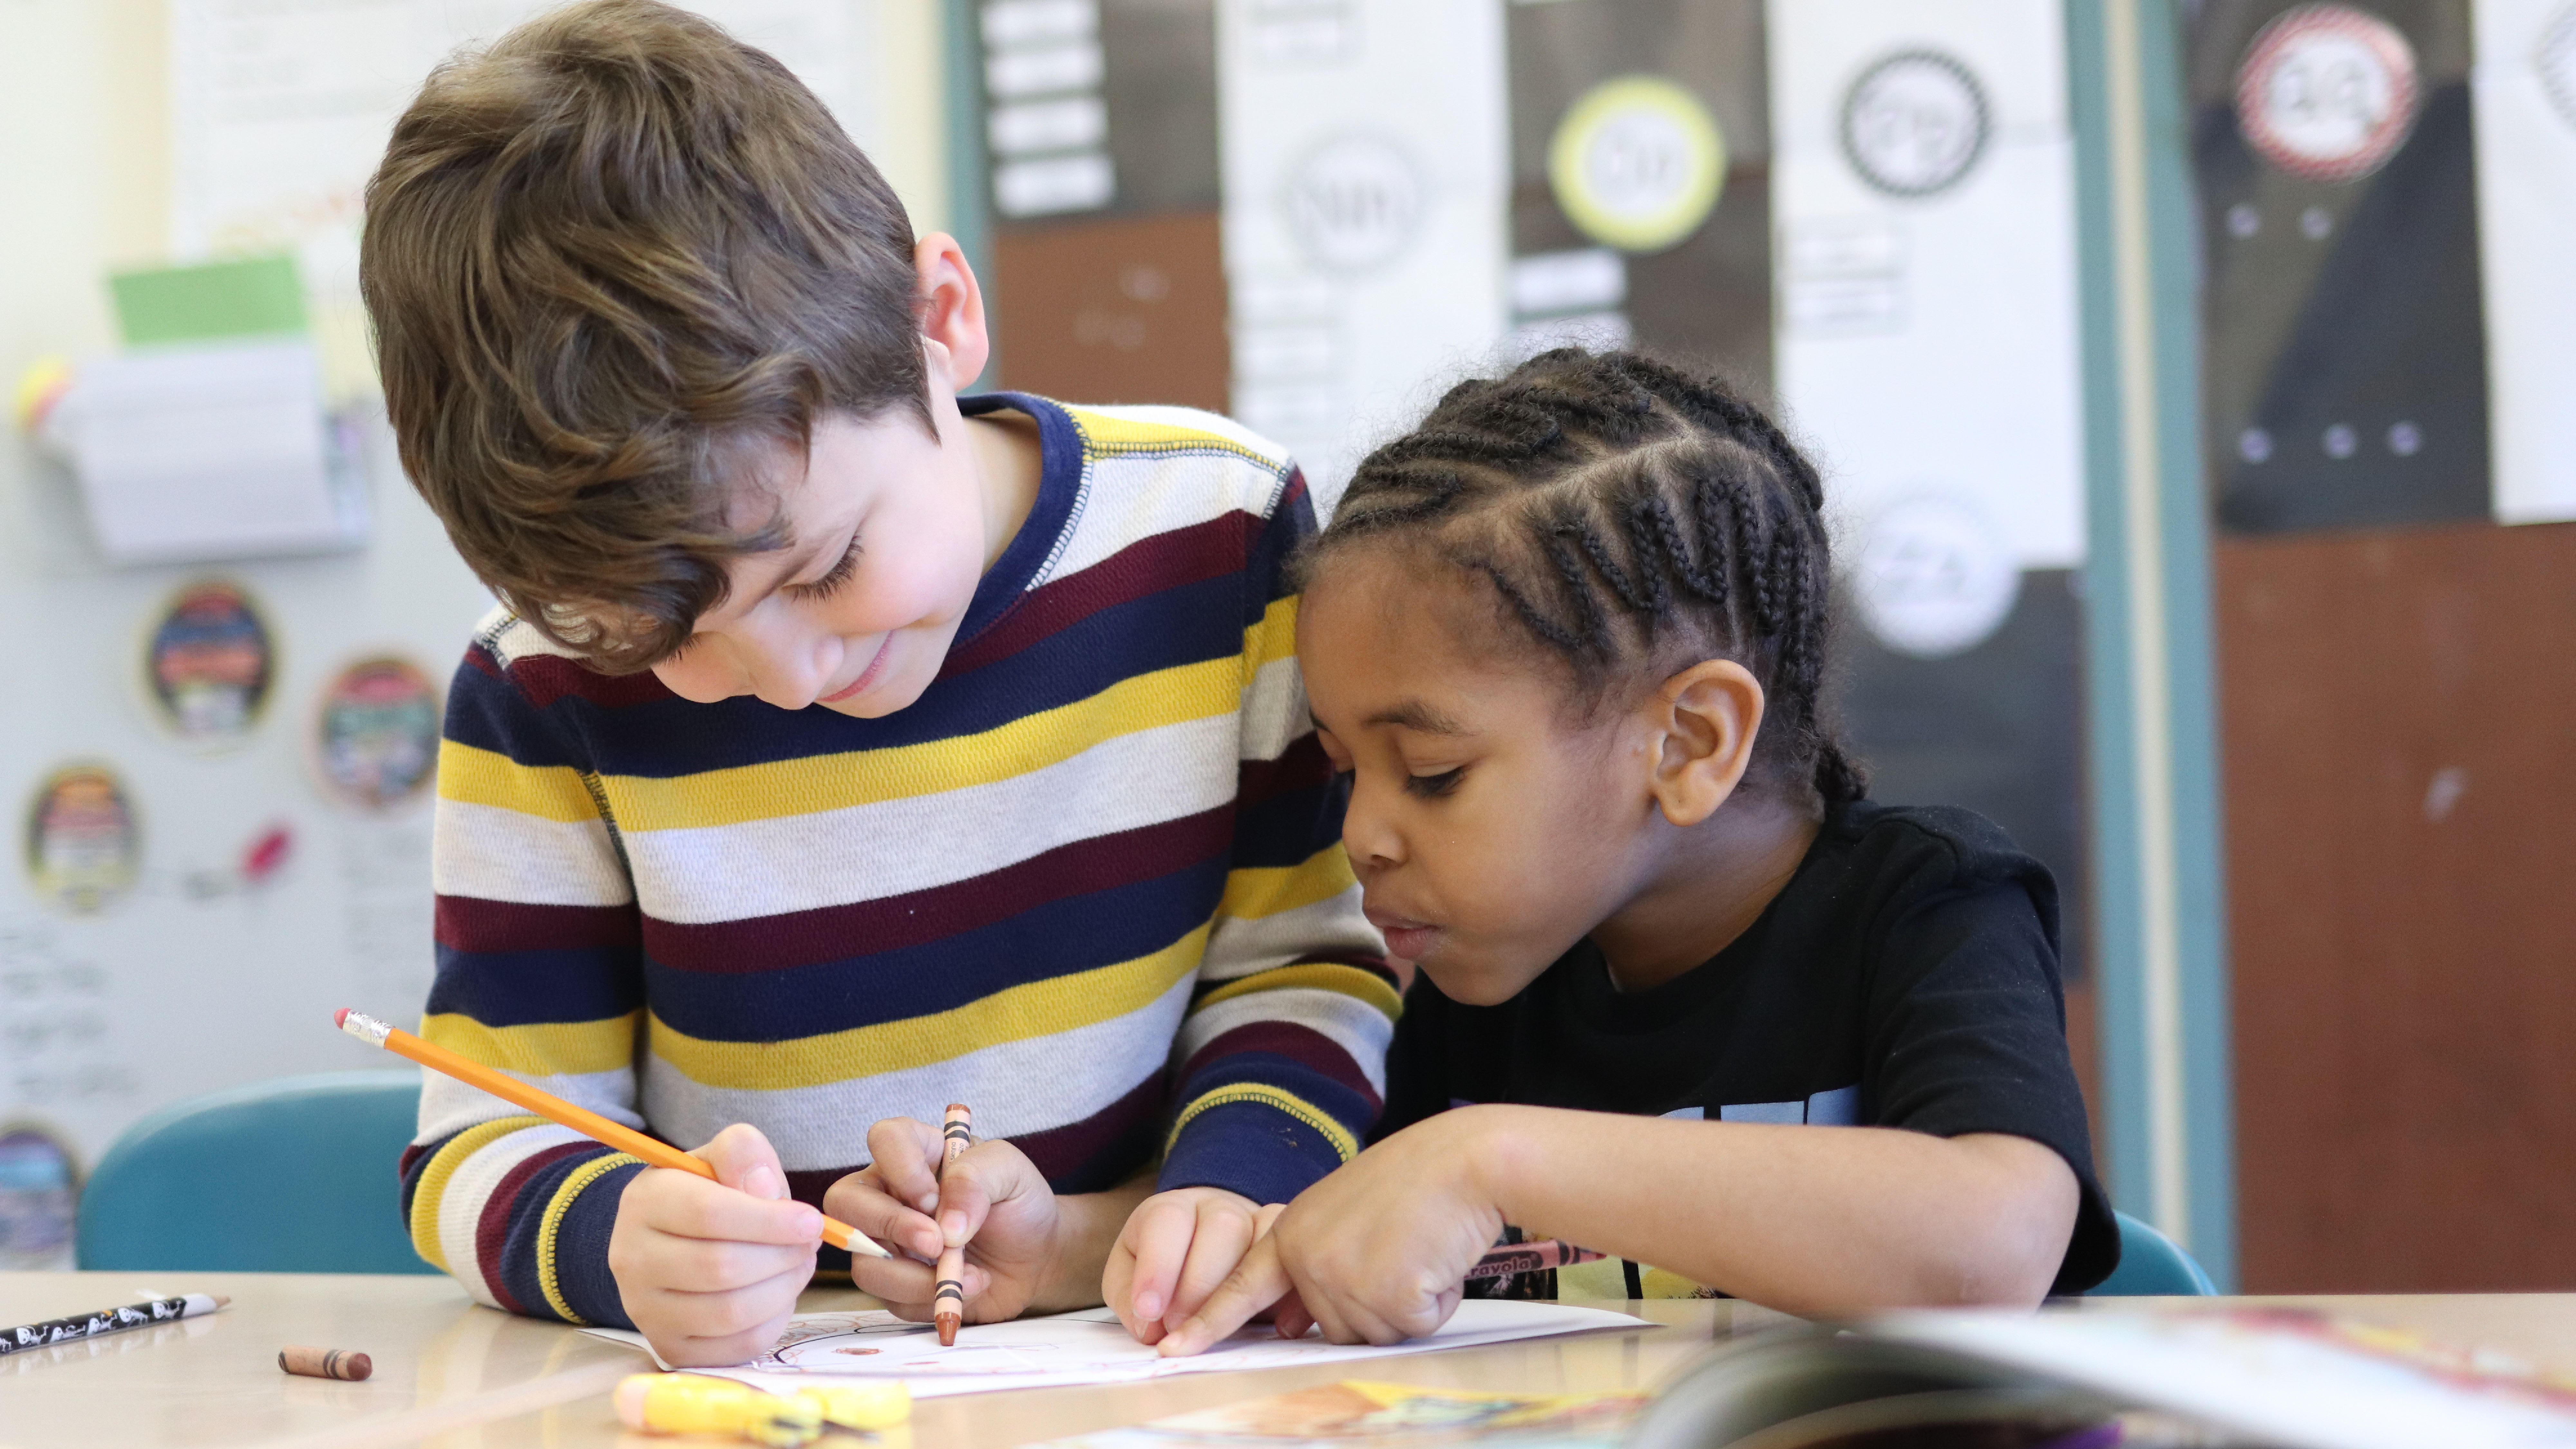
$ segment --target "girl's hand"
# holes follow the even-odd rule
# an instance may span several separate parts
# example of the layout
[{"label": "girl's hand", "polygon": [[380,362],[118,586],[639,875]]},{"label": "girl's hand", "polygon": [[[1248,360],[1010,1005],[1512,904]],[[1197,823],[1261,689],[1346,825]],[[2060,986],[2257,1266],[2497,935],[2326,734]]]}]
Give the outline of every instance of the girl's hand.
[{"label": "girl's hand", "polygon": [[1158,1346],[1167,1357],[1199,1353],[1275,1303],[1282,1335],[1299,1337],[1309,1319],[1332,1342],[1388,1344],[1433,1332],[1456,1310],[1465,1274],[1500,1236],[1503,1216],[1485,1179],[1486,1117],[1475,1108],[1438,1114],[1379,1143],[1298,1196],[1194,1316],[1174,1329]]},{"label": "girl's hand", "polygon": [[852,1281],[903,1317],[926,1322],[932,1315],[936,1263],[945,1242],[965,1243],[965,1322],[980,1323],[1013,1319],[1036,1302],[1058,1297],[1055,1269],[1061,1254],[1059,1203],[1038,1170],[1015,1145],[1003,1140],[981,1140],[967,1149],[941,1179],[942,1127],[913,1119],[879,1120],[868,1133],[872,1165],[835,1182],[825,1195],[825,1211],[875,1238],[898,1255],[884,1260],[853,1255]]},{"label": "girl's hand", "polygon": [[1147,1198],[1129,1215],[1107,1260],[1101,1283],[1103,1299],[1140,1343],[1152,1346],[1162,1340],[1168,1327],[1197,1312],[1213,1290],[1232,1272],[1283,1210],[1283,1205],[1255,1205],[1249,1198],[1222,1188],[1196,1187],[1159,1192]]}]

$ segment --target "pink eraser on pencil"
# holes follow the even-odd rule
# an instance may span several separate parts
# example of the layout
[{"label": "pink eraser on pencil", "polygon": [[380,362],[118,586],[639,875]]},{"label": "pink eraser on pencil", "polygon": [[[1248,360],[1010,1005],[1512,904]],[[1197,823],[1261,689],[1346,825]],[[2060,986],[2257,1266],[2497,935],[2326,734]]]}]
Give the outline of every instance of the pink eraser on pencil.
[{"label": "pink eraser on pencil", "polygon": [[335,1014],[335,1026],[345,1028],[345,1022],[350,1013],[351,1008],[341,1008]]}]

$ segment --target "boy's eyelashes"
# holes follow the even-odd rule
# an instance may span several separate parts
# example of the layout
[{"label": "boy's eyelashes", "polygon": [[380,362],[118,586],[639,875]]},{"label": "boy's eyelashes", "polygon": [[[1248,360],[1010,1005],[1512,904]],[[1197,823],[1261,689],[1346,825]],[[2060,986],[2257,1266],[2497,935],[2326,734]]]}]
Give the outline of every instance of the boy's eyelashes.
[{"label": "boy's eyelashes", "polygon": [[827,599],[853,576],[861,553],[860,538],[854,533],[843,556],[827,573],[807,583],[786,586],[785,592],[800,600],[820,602]]}]

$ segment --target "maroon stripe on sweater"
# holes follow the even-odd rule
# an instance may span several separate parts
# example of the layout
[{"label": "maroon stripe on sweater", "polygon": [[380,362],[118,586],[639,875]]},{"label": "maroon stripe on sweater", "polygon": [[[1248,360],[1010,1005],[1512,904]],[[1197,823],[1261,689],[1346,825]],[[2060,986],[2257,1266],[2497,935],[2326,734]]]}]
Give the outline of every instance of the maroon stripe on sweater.
[{"label": "maroon stripe on sweater", "polygon": [[634,905],[591,907],[528,904],[443,894],[436,898],[434,938],[438,944],[470,953],[635,946],[640,940],[639,915]]},{"label": "maroon stripe on sweater", "polygon": [[1380,1104],[1379,1095],[1360,1067],[1340,1045],[1313,1029],[1293,1022],[1258,1020],[1219,1034],[1194,1054],[1183,1067],[1178,1078],[1186,1082],[1219,1058],[1243,1052],[1261,1052],[1283,1057],[1315,1070],[1366,1098],[1373,1112]]},{"label": "maroon stripe on sweater", "polygon": [[625,675],[606,675],[571,659],[554,655],[534,655],[511,663],[507,675],[533,706],[542,709],[569,695],[594,704],[612,708],[677,697],[649,670]]},{"label": "maroon stripe on sweater", "polygon": [[1158,1066],[1137,1086],[1105,1108],[1082,1121],[1011,1139],[1059,1192],[1093,1192],[1111,1187],[1153,1156],[1167,1101],[1164,1074]]},{"label": "maroon stripe on sweater", "polygon": [[1329,782],[1336,773],[1312,730],[1296,738],[1275,760],[1245,760],[1238,765],[1237,808],[1249,808],[1294,791],[1312,788]]},{"label": "maroon stripe on sweater", "polygon": [[508,1241],[511,1213],[520,1189],[533,1175],[573,1154],[602,1151],[600,1144],[586,1140],[561,1144],[536,1152],[509,1171],[488,1196],[476,1226],[474,1250],[478,1267],[488,1288],[504,1309],[526,1317],[527,1311],[507,1289],[501,1263]]},{"label": "maroon stripe on sweater", "polygon": [[643,940],[655,963],[686,971],[734,974],[789,968],[913,946],[976,930],[1046,903],[1159,878],[1230,850],[1233,807],[1229,804],[1176,820],[1077,841],[985,875],[905,894],[839,906],[727,922],[684,924],[645,919]]},{"label": "maroon stripe on sweater", "polygon": [[1251,542],[1263,525],[1257,516],[1238,510],[1205,522],[1148,536],[1087,568],[1032,590],[984,631],[947,657],[940,678],[959,676],[1006,658],[1102,610],[1156,593],[1241,570]]}]

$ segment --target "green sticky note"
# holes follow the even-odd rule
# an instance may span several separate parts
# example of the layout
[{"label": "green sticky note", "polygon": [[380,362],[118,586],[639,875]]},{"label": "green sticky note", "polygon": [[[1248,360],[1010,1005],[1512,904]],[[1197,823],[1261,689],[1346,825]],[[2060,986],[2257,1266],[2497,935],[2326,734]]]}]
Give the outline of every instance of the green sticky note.
[{"label": "green sticky note", "polygon": [[303,293],[293,256],[279,255],[191,266],[130,271],[111,275],[109,280],[124,342],[129,346],[305,333],[307,324]]}]

